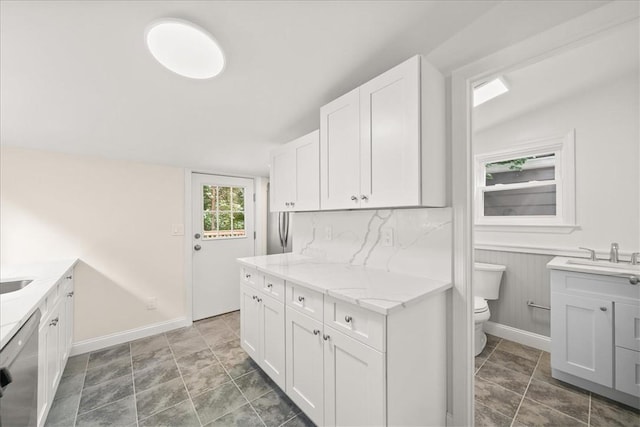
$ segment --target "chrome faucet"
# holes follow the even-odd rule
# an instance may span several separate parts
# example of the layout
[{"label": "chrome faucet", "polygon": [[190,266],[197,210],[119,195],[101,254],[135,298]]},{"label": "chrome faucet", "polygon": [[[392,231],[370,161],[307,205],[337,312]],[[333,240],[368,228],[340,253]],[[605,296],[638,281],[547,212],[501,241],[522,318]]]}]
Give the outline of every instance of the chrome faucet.
[{"label": "chrome faucet", "polygon": [[618,251],[619,247],[618,243],[612,243],[611,245],[609,261],[613,263],[618,263],[619,261],[619,256]]},{"label": "chrome faucet", "polygon": [[636,265],[640,264],[640,259],[639,261],[640,253],[640,252],[635,252],[631,254],[631,258],[630,263],[632,265]]},{"label": "chrome faucet", "polygon": [[596,252],[595,250],[589,248],[583,247],[579,247],[579,249],[584,250],[589,252],[591,261],[597,261]]}]

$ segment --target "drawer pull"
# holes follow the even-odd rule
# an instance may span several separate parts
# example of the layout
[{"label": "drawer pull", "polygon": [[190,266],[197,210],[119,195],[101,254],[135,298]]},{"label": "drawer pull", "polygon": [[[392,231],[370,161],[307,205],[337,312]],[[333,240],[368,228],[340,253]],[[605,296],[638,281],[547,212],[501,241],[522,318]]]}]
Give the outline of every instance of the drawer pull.
[{"label": "drawer pull", "polygon": [[73,297],[74,293],[73,291],[69,292],[68,292],[66,296],[69,297]]},{"label": "drawer pull", "polygon": [[50,326],[55,326],[57,325],[59,321],[59,317],[55,317],[57,318],[52,319],[49,325]]},{"label": "drawer pull", "polygon": [[245,274],[245,278],[248,279],[252,278],[251,277],[251,274]]},{"label": "drawer pull", "polygon": [[608,311],[607,310],[607,307],[600,307],[600,310],[604,312]]},{"label": "drawer pull", "polygon": [[352,321],[352,317],[347,315],[345,317],[345,322],[350,323]]},{"label": "drawer pull", "polygon": [[636,284],[640,283],[640,279],[636,276],[630,276],[629,281],[630,284],[633,285],[638,285]]},{"label": "drawer pull", "polygon": [[262,302],[262,299],[258,297],[257,296],[257,301],[258,303]]},{"label": "drawer pull", "polygon": [[268,283],[267,286],[267,288],[271,289],[273,286],[273,284],[272,283]]},{"label": "drawer pull", "polygon": [[313,332],[314,335],[318,335],[320,334],[320,330],[314,329]]},{"label": "drawer pull", "polygon": [[330,339],[330,335],[324,334],[323,333],[323,338],[326,342],[327,341]]},{"label": "drawer pull", "polygon": [[257,298],[256,294],[255,296],[254,294],[252,297],[253,300],[256,300]]},{"label": "drawer pull", "polygon": [[70,280],[74,277],[71,275],[68,276],[66,276],[65,279]]},{"label": "drawer pull", "polygon": [[303,296],[299,296],[298,299],[299,302],[303,302],[305,298]]}]

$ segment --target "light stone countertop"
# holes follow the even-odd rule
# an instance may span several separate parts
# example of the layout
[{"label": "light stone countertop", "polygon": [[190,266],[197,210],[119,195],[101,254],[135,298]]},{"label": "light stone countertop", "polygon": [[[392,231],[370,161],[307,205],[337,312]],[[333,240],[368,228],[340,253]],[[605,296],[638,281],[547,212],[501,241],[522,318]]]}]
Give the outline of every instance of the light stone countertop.
[{"label": "light stone countertop", "polygon": [[74,259],[43,263],[16,265],[1,265],[0,270],[0,281],[30,279],[34,281],[24,288],[7,294],[0,295],[0,349],[8,342],[43,302],[45,297],[59,281],[69,269],[75,266],[78,260]]},{"label": "light stone countertop", "polygon": [[254,268],[263,273],[281,278],[333,297],[385,315],[389,314],[411,303],[451,288],[451,283],[433,279],[395,273],[387,271],[342,263],[332,263],[302,255],[288,253],[244,258],[239,258],[238,262],[244,266]]}]

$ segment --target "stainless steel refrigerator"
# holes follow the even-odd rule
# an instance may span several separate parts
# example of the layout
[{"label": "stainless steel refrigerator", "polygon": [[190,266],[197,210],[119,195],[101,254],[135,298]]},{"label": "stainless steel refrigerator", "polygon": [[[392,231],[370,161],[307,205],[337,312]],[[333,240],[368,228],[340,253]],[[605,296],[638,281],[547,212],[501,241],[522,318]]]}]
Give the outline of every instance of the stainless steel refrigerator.
[{"label": "stainless steel refrigerator", "polygon": [[290,232],[293,216],[288,212],[270,212],[270,184],[267,184],[267,203],[268,207],[267,222],[267,254],[278,254],[290,252],[292,251],[292,240],[293,238]]}]

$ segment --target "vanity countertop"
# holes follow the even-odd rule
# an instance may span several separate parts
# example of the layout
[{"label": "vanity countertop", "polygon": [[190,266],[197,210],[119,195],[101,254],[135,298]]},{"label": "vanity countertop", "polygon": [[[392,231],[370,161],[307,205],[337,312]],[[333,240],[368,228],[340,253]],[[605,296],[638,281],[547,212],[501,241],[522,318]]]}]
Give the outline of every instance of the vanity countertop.
[{"label": "vanity countertop", "polygon": [[309,288],[330,296],[382,314],[387,315],[407,305],[436,293],[442,292],[452,287],[451,283],[424,277],[419,277],[342,263],[332,263],[316,258],[295,254],[282,254],[239,258],[238,263],[257,270]]},{"label": "vanity countertop", "polygon": [[0,270],[0,281],[28,279],[34,280],[27,287],[7,294],[0,295],[0,349],[6,344],[37,309],[51,289],[55,286],[68,270],[75,266],[78,260],[72,259],[45,263],[14,265],[1,265]]}]

